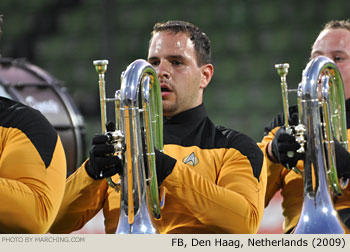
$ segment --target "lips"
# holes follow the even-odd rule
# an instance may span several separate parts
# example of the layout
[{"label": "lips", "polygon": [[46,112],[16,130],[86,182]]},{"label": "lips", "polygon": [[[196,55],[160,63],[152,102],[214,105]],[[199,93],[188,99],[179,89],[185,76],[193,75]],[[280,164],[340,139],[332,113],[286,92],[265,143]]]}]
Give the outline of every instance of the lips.
[{"label": "lips", "polygon": [[161,94],[163,99],[169,96],[173,92],[172,88],[168,85],[164,83],[161,83],[160,86],[161,90]]}]

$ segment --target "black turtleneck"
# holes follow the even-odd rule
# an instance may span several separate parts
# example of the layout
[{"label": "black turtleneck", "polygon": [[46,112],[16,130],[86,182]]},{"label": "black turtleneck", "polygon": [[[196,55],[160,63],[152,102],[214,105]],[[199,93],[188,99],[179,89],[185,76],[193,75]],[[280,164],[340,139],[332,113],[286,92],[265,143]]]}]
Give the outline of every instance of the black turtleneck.
[{"label": "black turtleneck", "polygon": [[345,102],[346,111],[346,115],[347,129],[349,129],[350,127],[350,99],[347,99]]},{"label": "black turtleneck", "polygon": [[180,145],[185,147],[196,146],[202,149],[229,148],[235,148],[248,158],[253,168],[253,172],[256,178],[259,178],[263,160],[263,156],[261,151],[254,141],[249,137],[236,131],[220,126],[216,126],[208,117],[204,104],[201,105],[186,111],[180,113],[171,118],[164,118],[164,144],[173,144]]},{"label": "black turtleneck", "polygon": [[207,127],[211,130],[215,129],[215,128],[210,120],[207,116],[207,113],[204,105],[203,104],[196,107],[186,111],[180,113],[176,115],[171,118],[164,118],[164,144],[168,144],[168,143],[181,145],[184,146],[194,146],[192,145],[200,146],[206,148],[202,144],[206,145],[201,138],[203,133],[207,136],[206,132],[202,132]]}]

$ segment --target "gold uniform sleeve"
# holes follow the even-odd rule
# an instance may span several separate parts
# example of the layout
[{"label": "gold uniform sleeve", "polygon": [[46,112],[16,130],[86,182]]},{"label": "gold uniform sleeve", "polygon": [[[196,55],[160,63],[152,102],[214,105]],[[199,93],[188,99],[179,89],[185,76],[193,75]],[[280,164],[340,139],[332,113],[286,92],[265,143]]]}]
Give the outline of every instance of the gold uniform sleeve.
[{"label": "gold uniform sleeve", "polygon": [[0,132],[2,143],[0,150],[1,157],[0,162],[0,233],[46,233],[53,221],[58,211],[63,196],[65,183],[66,171],[66,162],[65,155],[60,138],[58,136],[51,161],[48,167],[46,167],[37,149],[23,132],[17,129],[0,127]]},{"label": "gold uniform sleeve", "polygon": [[53,224],[50,229],[50,233],[70,233],[81,228],[94,216],[95,216],[102,207],[104,203],[108,186],[105,180],[94,180],[88,176],[85,170],[85,166],[86,162],[84,162],[82,166],[75,171],[71,176],[69,176],[66,182],[66,188],[62,203],[57,216]]}]

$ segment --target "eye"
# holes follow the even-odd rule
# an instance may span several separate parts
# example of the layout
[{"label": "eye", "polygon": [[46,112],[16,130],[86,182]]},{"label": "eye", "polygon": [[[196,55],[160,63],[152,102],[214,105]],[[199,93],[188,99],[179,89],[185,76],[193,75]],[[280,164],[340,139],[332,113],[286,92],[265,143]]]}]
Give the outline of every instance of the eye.
[{"label": "eye", "polygon": [[334,59],[335,62],[338,62],[343,60],[343,58],[339,56],[335,56]]},{"label": "eye", "polygon": [[158,60],[149,60],[149,63],[153,66],[155,67],[159,65],[160,61]]},{"label": "eye", "polygon": [[171,63],[176,66],[183,65],[183,63],[181,61],[177,60],[172,60]]}]

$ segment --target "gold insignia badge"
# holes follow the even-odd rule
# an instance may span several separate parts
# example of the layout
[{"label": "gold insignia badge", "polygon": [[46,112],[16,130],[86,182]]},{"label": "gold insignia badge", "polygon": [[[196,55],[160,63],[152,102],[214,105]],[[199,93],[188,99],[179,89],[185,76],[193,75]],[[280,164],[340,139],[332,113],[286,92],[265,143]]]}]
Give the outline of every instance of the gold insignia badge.
[{"label": "gold insignia badge", "polygon": [[193,166],[196,166],[199,162],[198,158],[195,155],[193,151],[192,153],[187,156],[184,159],[183,157],[183,161],[185,164],[189,164]]}]

